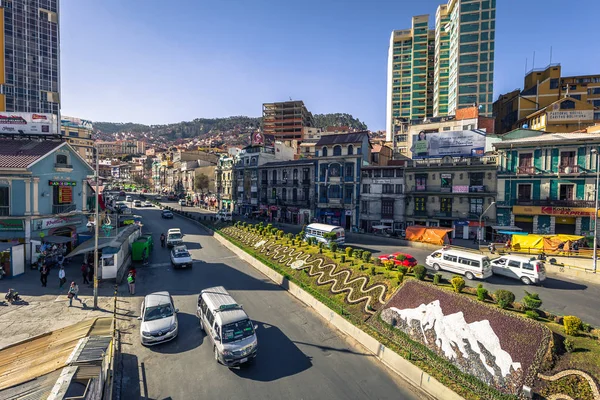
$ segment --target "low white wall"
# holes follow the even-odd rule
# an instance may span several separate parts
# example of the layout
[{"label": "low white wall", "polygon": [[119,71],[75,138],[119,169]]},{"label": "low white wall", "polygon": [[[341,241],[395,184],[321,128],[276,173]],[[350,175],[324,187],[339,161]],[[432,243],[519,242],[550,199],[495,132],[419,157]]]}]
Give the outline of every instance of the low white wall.
[{"label": "low white wall", "polygon": [[286,280],[283,276],[236,246],[215,231],[213,236],[222,244],[237,255],[241,259],[247,262],[280,286],[284,287],[294,296],[307,305],[311,307],[322,317],[340,331],[351,337],[363,346],[389,368],[402,377],[414,386],[421,389],[432,398],[450,400],[458,400],[463,398],[417,367],[351,323],[306,292],[294,283]]}]

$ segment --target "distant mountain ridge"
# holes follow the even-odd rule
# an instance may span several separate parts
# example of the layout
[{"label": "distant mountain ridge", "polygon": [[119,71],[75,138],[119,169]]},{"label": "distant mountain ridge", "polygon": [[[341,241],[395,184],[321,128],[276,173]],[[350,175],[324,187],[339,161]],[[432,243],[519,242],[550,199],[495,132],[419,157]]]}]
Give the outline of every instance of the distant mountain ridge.
[{"label": "distant mountain ridge", "polygon": [[[261,127],[262,123],[262,117],[233,116],[224,118],[198,118],[191,121],[184,121],[176,123],[161,125],[149,125],[127,122],[129,123],[94,122],[93,125],[95,131],[110,135],[125,132],[136,134],[149,134],[154,137],[161,136],[169,140],[192,138],[220,132],[235,132],[241,134]],[[329,126],[347,126],[352,129],[363,130],[368,130],[367,125],[351,115],[344,113],[331,113],[329,114],[318,114],[314,115],[316,127],[325,129]]]}]

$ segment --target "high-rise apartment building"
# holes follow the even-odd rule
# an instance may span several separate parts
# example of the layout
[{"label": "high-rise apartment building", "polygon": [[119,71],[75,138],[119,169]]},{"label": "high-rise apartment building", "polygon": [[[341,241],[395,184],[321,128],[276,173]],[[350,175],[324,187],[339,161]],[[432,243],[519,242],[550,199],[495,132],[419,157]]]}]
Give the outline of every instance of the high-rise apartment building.
[{"label": "high-rise apartment building", "polygon": [[59,72],[59,0],[9,0],[0,2],[0,78],[0,111],[15,112],[48,113],[59,115],[59,93],[60,89]]},{"label": "high-rise apartment building", "polygon": [[410,120],[449,115],[454,115],[457,109],[477,105],[482,115],[492,115],[493,77],[495,28],[495,0],[449,0],[447,4],[440,5],[437,10],[435,20],[435,30],[429,30],[429,15],[414,16],[412,20],[412,28],[392,32],[388,54],[388,80],[387,103],[386,139],[391,142],[395,135],[397,125]]},{"label": "high-rise apartment building", "polygon": [[287,102],[263,103],[263,133],[266,135],[272,135],[278,139],[294,139],[303,140],[303,131],[305,127],[314,127],[314,120],[312,115],[308,110],[302,101],[285,101]]}]

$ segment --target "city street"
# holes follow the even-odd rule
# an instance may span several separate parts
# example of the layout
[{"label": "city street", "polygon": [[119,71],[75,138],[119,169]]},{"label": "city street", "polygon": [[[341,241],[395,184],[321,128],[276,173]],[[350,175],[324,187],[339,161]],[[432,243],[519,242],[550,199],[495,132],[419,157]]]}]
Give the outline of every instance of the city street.
[{"label": "city street", "polygon": [[[156,245],[147,267],[138,266],[135,296],[123,295],[119,300],[119,315],[133,309],[134,316],[121,315],[119,323],[122,334],[123,370],[121,386],[121,398],[182,399],[191,398],[256,399],[317,399],[419,399],[406,383],[390,373],[372,356],[348,341],[305,306],[221,245],[196,224],[178,216],[171,220],[161,220],[158,207],[143,209],[134,209],[134,213],[143,216],[144,231],[153,233]],[[199,327],[195,313],[198,293],[204,288],[222,284],[232,294],[258,326],[259,353],[254,363],[237,368],[229,369],[215,362],[209,342]],[[140,342],[138,315],[144,294],[167,289],[174,298],[175,305],[179,310],[179,336],[171,342],[151,347],[143,347]],[[192,270],[174,270],[170,266],[168,249],[160,247],[159,234],[175,227],[180,228],[185,235],[184,240],[195,261]]]},{"label": "city street", "polygon": [[[600,315],[597,310],[600,309],[600,286],[561,277],[560,280],[551,274],[540,286],[527,286],[516,280],[509,279],[495,275],[480,283],[491,292],[501,289],[511,290],[519,301],[524,295],[524,290],[538,293],[543,302],[542,308],[547,311],[559,315],[578,315],[583,321],[600,327]],[[425,259],[431,252],[430,250],[398,245],[399,241],[393,238],[364,234],[347,233],[346,240],[346,246],[368,250],[375,256],[393,253],[398,251],[408,253],[417,259],[419,263],[425,265]],[[281,228],[288,232],[297,233],[301,230],[301,226],[281,225]],[[206,210],[190,207],[184,207],[185,211],[215,214]],[[178,204],[174,202],[166,202],[163,204],[178,208]],[[446,278],[451,278],[454,274],[446,272],[441,273]],[[474,281],[467,284],[477,285],[480,281]],[[249,221],[253,224],[257,221]]]}]

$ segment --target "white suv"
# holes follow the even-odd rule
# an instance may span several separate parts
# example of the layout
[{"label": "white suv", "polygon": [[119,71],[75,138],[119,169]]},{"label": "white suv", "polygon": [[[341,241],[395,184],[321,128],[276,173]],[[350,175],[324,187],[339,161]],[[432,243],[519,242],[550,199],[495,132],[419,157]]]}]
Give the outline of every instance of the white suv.
[{"label": "white suv", "polygon": [[227,222],[231,222],[232,220],[232,213],[228,212],[220,211],[216,214],[216,218],[218,221]]},{"label": "white suv", "polygon": [[183,234],[182,234],[180,229],[179,228],[175,228],[173,229],[169,229],[167,234],[167,238],[166,242],[168,247],[172,247],[180,245],[184,244],[183,243]]}]

